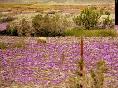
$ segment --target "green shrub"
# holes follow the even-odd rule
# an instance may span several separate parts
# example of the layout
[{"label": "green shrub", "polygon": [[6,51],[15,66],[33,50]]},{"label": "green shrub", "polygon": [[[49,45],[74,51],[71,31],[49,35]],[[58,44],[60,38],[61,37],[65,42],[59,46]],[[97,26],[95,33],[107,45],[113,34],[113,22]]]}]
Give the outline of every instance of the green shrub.
[{"label": "green shrub", "polygon": [[92,84],[91,88],[103,88],[104,84],[104,80],[105,78],[104,74],[105,74],[107,70],[105,61],[104,61],[100,60],[102,61],[97,62],[96,69],[95,70],[91,70],[91,73],[90,73],[93,80],[93,84]]},{"label": "green shrub", "polygon": [[100,12],[95,9],[91,8],[86,8],[82,11],[81,11],[80,15],[76,17],[73,18],[74,23],[78,26],[81,26],[85,28],[86,29],[88,29],[95,28],[99,21],[100,16],[101,18]]},{"label": "green shrub", "polygon": [[50,36],[62,36],[64,31],[68,26],[68,22],[67,19],[60,16],[56,14],[51,15],[47,14],[46,15],[42,16],[44,15],[37,15],[33,18],[32,23],[33,27],[35,30],[35,35],[38,36],[47,36],[45,37]]}]

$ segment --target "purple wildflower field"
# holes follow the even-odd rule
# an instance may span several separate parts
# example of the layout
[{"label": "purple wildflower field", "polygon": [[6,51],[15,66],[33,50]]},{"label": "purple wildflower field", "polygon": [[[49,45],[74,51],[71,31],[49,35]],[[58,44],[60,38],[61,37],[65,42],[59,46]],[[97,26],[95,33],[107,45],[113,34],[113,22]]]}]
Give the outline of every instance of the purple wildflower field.
[{"label": "purple wildflower field", "polygon": [[[43,85],[43,87],[41,88],[49,88],[49,86],[56,85],[58,85],[65,82],[69,77],[74,76],[74,74],[77,68],[77,64],[76,63],[80,58],[80,39],[78,38],[71,39],[67,38],[57,38],[49,37],[51,38],[47,38],[46,43],[39,43],[35,42],[25,44],[25,47],[17,48],[0,49],[0,67],[2,67],[0,75],[2,80],[11,81],[22,84],[30,84],[30,83]],[[95,63],[101,59],[105,60],[105,61],[107,64],[108,71],[106,75],[107,77],[111,77],[114,79],[112,80],[107,80],[107,85],[109,85],[113,83],[115,83],[114,88],[117,88],[118,76],[118,38],[114,37],[116,38],[95,38],[91,37],[93,38],[84,38],[84,59],[87,72],[89,72],[91,68],[93,68],[95,67]]]}]

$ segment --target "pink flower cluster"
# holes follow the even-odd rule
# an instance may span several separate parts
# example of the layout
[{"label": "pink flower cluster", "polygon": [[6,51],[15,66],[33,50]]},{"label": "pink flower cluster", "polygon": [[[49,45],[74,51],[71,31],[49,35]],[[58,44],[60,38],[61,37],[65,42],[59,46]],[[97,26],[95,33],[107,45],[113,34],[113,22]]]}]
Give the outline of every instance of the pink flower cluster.
[{"label": "pink flower cluster", "polygon": [[6,30],[8,23],[0,23],[0,31],[2,31]]}]

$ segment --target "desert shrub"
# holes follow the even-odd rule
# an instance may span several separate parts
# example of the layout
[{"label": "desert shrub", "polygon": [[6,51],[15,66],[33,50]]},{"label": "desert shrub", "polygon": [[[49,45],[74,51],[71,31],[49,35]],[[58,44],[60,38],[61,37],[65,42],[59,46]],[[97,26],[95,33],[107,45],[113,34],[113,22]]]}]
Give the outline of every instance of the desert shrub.
[{"label": "desert shrub", "polygon": [[104,30],[106,28],[113,28],[114,27],[113,20],[114,19],[110,19],[109,15],[105,18],[104,18],[102,22]]},{"label": "desert shrub", "polygon": [[73,18],[74,23],[78,26],[81,26],[85,28],[86,29],[87,29],[96,28],[94,27],[98,24],[99,20],[100,16],[101,18],[100,12],[95,9],[94,9],[90,7],[88,8],[86,8],[82,11],[81,12],[79,16]]},{"label": "desert shrub", "polygon": [[0,22],[7,22],[15,20],[15,18],[11,16],[6,16],[8,17],[1,17]]},{"label": "desert shrub", "polygon": [[[75,77],[70,77],[67,82],[68,84],[67,83],[67,88],[104,88],[105,76],[106,71],[107,73],[107,69],[105,61],[101,60],[96,63],[95,69],[91,69],[91,71],[90,72],[86,72],[83,70],[83,73],[80,69],[82,65],[83,69],[85,67],[84,64],[84,63],[81,59],[78,64],[78,67],[76,72],[77,72]],[[83,75],[81,75],[82,72]]]},{"label": "desert shrub", "polygon": [[98,62],[97,61],[96,68],[94,71],[92,68],[90,75],[91,73],[92,80],[93,78],[93,83],[91,87],[92,88],[103,88],[104,84],[104,80],[105,78],[104,74],[105,74],[107,70],[105,61],[102,61],[102,60]]},{"label": "desert shrub", "polygon": [[67,19],[60,16],[56,14],[51,15],[47,14],[46,15],[42,16],[44,15],[37,15],[33,18],[32,23],[33,27],[35,30],[35,35],[38,36],[59,36],[63,35],[64,30],[68,27],[68,23]]},{"label": "desert shrub", "polygon": [[6,34],[9,35],[14,36],[18,36],[17,30],[16,26],[11,26],[10,23],[7,27]]},{"label": "desert shrub", "polygon": [[69,77],[68,83],[70,84],[67,84],[67,88],[88,88],[87,78],[85,70],[85,64],[83,59],[80,59],[79,62],[77,60],[77,69],[75,73],[75,76],[70,78]]},{"label": "desert shrub", "polygon": [[19,25],[17,27],[18,36],[31,36],[32,31],[31,27],[32,28],[29,23],[24,17],[19,23]]},{"label": "desert shrub", "polygon": [[8,35],[17,36],[32,36],[30,35],[34,32],[31,31],[33,31],[31,26],[29,22],[24,18],[18,22],[13,22],[8,25],[7,29],[7,33]]}]

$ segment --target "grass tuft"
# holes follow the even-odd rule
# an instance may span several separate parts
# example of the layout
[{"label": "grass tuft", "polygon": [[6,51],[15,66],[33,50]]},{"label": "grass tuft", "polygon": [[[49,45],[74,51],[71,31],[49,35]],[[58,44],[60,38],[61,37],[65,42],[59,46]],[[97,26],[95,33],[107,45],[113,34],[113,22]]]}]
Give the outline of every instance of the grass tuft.
[{"label": "grass tuft", "polygon": [[1,42],[0,43],[0,49],[4,49],[3,50],[7,48],[7,45],[5,43]]}]

